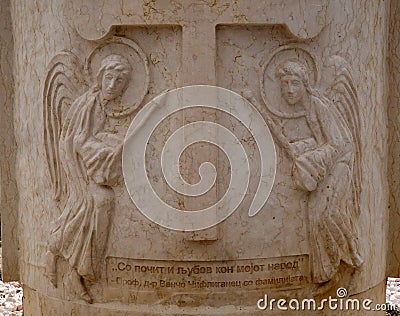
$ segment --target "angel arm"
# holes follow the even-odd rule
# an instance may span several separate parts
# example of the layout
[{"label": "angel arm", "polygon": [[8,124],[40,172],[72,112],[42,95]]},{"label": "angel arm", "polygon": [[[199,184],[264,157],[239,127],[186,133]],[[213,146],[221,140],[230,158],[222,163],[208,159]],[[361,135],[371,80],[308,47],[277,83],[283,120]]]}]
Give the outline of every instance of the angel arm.
[{"label": "angel arm", "polygon": [[317,148],[307,151],[295,158],[293,169],[293,174],[297,184],[303,189],[308,191],[312,191],[316,189],[319,182],[323,180],[328,175],[329,171],[339,158],[346,156],[347,153],[351,152],[353,148],[349,132],[345,127],[344,123],[340,115],[330,108],[320,100],[316,98],[315,103],[316,121],[312,123],[322,130],[322,140]]},{"label": "angel arm", "polygon": [[293,175],[295,179],[298,186],[307,191],[312,191],[316,189],[319,182],[323,180],[334,162],[338,152],[334,147],[328,144],[325,144],[317,149],[309,151],[295,158],[293,169]]},{"label": "angel arm", "polygon": [[119,143],[114,146],[108,145],[93,135],[91,127],[91,110],[95,106],[96,98],[89,98],[91,104],[85,107],[86,110],[82,110],[80,114],[80,121],[79,128],[73,139],[74,149],[80,156],[86,168],[87,175],[94,180],[97,184],[108,185],[113,185],[121,178],[122,162],[122,143]]},{"label": "angel arm", "polygon": [[87,169],[87,175],[93,179],[97,184],[108,185],[113,185],[118,181],[121,176],[122,164],[122,144],[120,144],[115,147],[108,146],[94,137],[89,137],[85,142],[81,144],[79,152]]}]

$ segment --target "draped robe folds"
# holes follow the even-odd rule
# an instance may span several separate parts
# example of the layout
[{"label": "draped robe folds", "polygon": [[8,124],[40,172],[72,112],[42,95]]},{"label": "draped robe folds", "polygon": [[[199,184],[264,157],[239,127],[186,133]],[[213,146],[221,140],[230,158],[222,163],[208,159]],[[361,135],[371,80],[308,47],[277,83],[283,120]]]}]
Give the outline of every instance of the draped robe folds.
[{"label": "draped robe folds", "polygon": [[56,222],[50,238],[50,251],[56,255],[63,257],[85,280],[94,281],[100,277],[100,266],[104,256],[108,237],[110,222],[114,208],[114,192],[111,186],[116,183],[121,175],[121,161],[122,143],[118,142],[112,146],[103,141],[102,136],[106,117],[100,97],[100,91],[89,90],[75,101],[68,112],[62,128],[59,146],[61,164],[66,176],[66,185],[67,199],[61,215]]},{"label": "draped robe folds", "polygon": [[352,221],[352,215],[357,206],[354,197],[355,192],[354,183],[355,146],[353,137],[343,118],[333,105],[329,105],[326,101],[315,96],[311,96],[310,103],[306,117],[307,123],[314,137],[292,143],[291,145],[296,157],[293,166],[293,174],[296,184],[304,190],[309,192],[308,203],[309,234],[310,240],[313,283],[322,283],[330,280],[337,273],[339,266],[342,261],[353,267],[359,267],[363,261],[358,249],[358,241]]}]

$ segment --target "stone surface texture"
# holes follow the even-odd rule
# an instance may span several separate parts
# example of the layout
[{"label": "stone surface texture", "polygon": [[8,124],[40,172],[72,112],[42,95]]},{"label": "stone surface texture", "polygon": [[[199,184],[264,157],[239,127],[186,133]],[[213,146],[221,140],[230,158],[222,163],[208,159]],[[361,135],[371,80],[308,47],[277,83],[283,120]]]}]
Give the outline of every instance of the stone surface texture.
[{"label": "stone surface texture", "polygon": [[10,11],[12,7],[8,1],[3,1],[1,4],[0,14],[1,28],[3,30],[0,34],[0,58],[1,62],[0,75],[0,101],[2,112],[0,119],[0,152],[2,153],[0,157],[0,199],[2,223],[1,231],[3,240],[8,240],[1,249],[4,256],[3,263],[4,269],[3,280],[17,280],[19,277],[19,262],[18,225],[19,221],[18,198],[18,192],[15,174],[15,164],[17,152],[15,138],[12,132],[14,128],[13,111],[14,96],[13,63],[14,59],[13,42],[13,36]]},{"label": "stone surface texture", "polygon": [[390,210],[389,215],[389,226],[388,253],[387,276],[400,276],[400,270],[399,241],[400,236],[399,231],[400,216],[398,202],[399,198],[399,183],[398,179],[399,173],[399,169],[396,165],[396,160],[400,153],[400,148],[398,128],[399,124],[399,102],[400,96],[398,86],[398,79],[400,68],[400,63],[399,56],[400,52],[397,43],[399,40],[399,34],[397,31],[400,21],[398,15],[400,8],[400,4],[396,1],[392,1],[390,9],[391,19],[390,17],[389,42],[389,75],[388,116],[389,138],[389,148],[388,163],[390,190],[389,206]]},{"label": "stone surface texture", "polygon": [[[9,1],[3,0],[0,13],[6,26],[0,32],[0,52],[3,58],[0,100],[4,105],[0,128],[2,155],[0,159],[3,219],[6,224],[17,223],[3,231],[4,273],[8,279],[19,276],[24,288],[24,310],[27,315],[253,315],[266,313],[257,309],[257,301],[266,294],[276,299],[337,297],[337,288],[345,288],[349,298],[372,299],[376,304],[385,302],[385,287],[389,208],[388,162],[394,171],[397,149],[396,119],[398,112],[396,106],[397,59],[387,59],[396,53],[396,1],[296,1],[76,1]],[[187,147],[174,167],[182,172],[182,187],[188,189],[217,173],[206,194],[184,194],[172,188],[162,172],[163,146],[175,131],[197,121],[207,121],[225,127],[210,137],[221,132],[234,134],[249,162],[248,184],[240,204],[227,219],[204,230],[173,230],[147,218],[124,185],[122,161],[135,156],[126,151],[144,150],[145,172],[153,191],[176,211],[195,211],[209,208],[243,183],[229,183],[230,173],[235,172],[229,152],[220,149],[217,144],[204,141]],[[259,112],[260,123],[252,111],[237,111],[231,96],[232,111],[205,107],[196,99],[196,106],[169,113],[154,131],[142,138],[145,148],[131,147],[126,132],[154,123],[158,108],[165,109],[172,91],[188,85],[213,85],[235,92],[242,107],[252,107]],[[266,173],[273,186],[264,205],[252,213],[251,206],[264,171],[263,159],[277,163]],[[262,154],[265,144],[258,144],[256,132],[259,125],[270,130],[269,156]],[[340,312],[324,310],[319,315],[381,315],[376,311]],[[396,172],[391,172],[391,210],[396,209]],[[398,274],[398,259],[390,255],[388,271]],[[21,249],[8,254],[5,247],[10,240],[14,249]],[[148,183],[133,177],[126,184]],[[152,100],[167,90],[165,98]],[[183,132],[183,143],[192,136]],[[211,162],[216,168],[205,167],[204,162]],[[150,192],[138,187],[138,195]],[[281,311],[268,311],[273,315],[280,315]],[[387,99],[389,96],[389,134]],[[392,41],[388,55],[388,38]],[[396,250],[395,241],[388,246]],[[194,134],[207,133],[196,129]]]}]

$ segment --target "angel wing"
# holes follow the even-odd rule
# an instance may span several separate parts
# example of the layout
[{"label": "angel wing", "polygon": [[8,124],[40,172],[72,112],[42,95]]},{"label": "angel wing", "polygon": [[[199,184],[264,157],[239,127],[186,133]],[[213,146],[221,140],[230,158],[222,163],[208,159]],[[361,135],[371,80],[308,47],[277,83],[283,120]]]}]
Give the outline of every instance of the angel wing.
[{"label": "angel wing", "polygon": [[325,81],[327,85],[324,95],[327,98],[333,103],[337,110],[343,118],[352,135],[353,140],[355,147],[355,159],[353,169],[353,196],[356,214],[360,214],[360,198],[361,176],[361,157],[360,124],[360,106],[357,91],[354,85],[354,81],[351,73],[352,71],[350,66],[346,60],[340,56],[334,55],[327,59],[325,63],[323,72]]},{"label": "angel wing", "polygon": [[68,195],[67,194],[66,177],[60,161],[59,144],[60,137],[63,121],[71,105],[77,97],[79,97],[88,86],[83,73],[83,66],[78,57],[68,52],[63,52],[55,56],[51,61],[49,65],[46,79],[44,84],[43,99],[44,137],[45,148],[47,161],[50,172],[51,180],[54,192],[54,197],[58,202]]}]

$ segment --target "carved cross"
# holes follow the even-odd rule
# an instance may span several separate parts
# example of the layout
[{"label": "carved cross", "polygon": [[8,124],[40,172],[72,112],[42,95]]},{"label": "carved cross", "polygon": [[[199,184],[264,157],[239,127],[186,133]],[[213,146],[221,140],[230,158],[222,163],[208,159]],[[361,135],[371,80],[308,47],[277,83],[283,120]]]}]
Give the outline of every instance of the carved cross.
[{"label": "carved cross", "polygon": [[[171,1],[167,0],[119,1],[87,1],[73,0],[70,9],[74,24],[79,34],[84,38],[90,40],[97,40],[105,37],[113,25],[134,25],[138,26],[165,25],[177,25],[182,27],[182,67],[183,85],[207,84],[212,85],[216,84],[215,69],[216,45],[216,26],[221,25],[240,25],[255,24],[260,25],[283,24],[295,36],[300,39],[308,39],[316,36],[329,21],[329,0],[269,0],[265,1],[253,0],[238,0],[234,1],[222,0],[183,0]],[[107,15],[102,14],[107,11]]]}]

